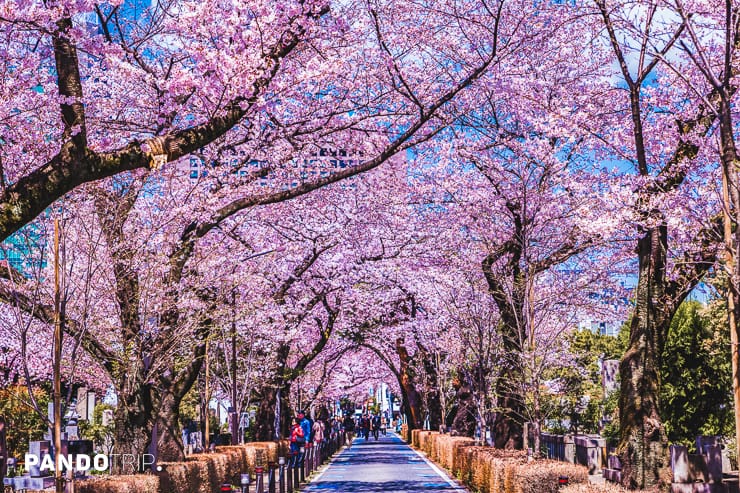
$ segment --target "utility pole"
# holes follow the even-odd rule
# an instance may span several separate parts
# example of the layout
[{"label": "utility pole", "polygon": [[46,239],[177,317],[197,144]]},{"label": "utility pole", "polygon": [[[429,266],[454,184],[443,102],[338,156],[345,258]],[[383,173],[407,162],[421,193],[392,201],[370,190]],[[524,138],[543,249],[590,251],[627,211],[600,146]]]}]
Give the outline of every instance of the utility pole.
[{"label": "utility pole", "polygon": [[237,390],[237,332],[236,323],[235,288],[232,288],[232,316],[231,339],[231,365],[232,373],[231,377],[232,381],[232,389],[231,396],[233,413],[231,414],[232,424],[231,428],[232,434],[232,446],[241,442],[241,436],[237,438],[236,434],[240,432],[239,423],[240,425],[240,416],[237,404],[238,393]]},{"label": "utility pole", "polygon": [[737,217],[733,218],[731,213],[739,214],[737,210],[738,204],[732,202],[730,188],[732,182],[737,183],[737,179],[733,180],[729,175],[732,171],[723,166],[722,171],[723,224],[723,234],[725,246],[725,260],[728,277],[727,296],[728,322],[730,330],[732,380],[735,424],[736,430],[735,450],[740,452],[740,325],[737,317],[738,309],[737,305],[738,295],[737,277],[738,269],[736,252],[737,246],[736,234],[733,230],[733,220],[737,220]]},{"label": "utility pole", "polygon": [[203,442],[203,446],[205,450],[208,450],[210,445],[210,410],[209,406],[210,396],[209,381],[210,377],[209,358],[209,340],[206,340],[205,361],[205,432],[205,436]]},{"label": "utility pole", "polygon": [[64,493],[64,480],[60,465],[60,458],[62,453],[61,426],[62,415],[61,404],[61,365],[63,336],[62,335],[62,326],[59,260],[59,246],[60,230],[59,219],[54,219],[54,307],[55,311],[54,318],[53,369],[53,437],[55,453],[55,493]]}]

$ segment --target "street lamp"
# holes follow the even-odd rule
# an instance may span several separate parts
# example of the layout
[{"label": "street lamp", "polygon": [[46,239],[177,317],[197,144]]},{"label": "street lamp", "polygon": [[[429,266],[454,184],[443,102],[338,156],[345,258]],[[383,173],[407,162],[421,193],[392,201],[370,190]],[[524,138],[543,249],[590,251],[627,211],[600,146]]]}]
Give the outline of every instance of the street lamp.
[{"label": "street lamp", "polygon": [[[236,285],[234,285],[231,292],[232,316],[231,339],[231,383],[232,387],[231,392],[231,406],[232,412],[229,414],[231,426],[231,444],[235,445],[243,441],[243,435],[240,431],[239,424],[235,418],[240,415],[237,405],[238,397],[237,384],[237,340],[236,317]],[[232,270],[232,275],[234,275],[238,265],[243,262],[278,251],[284,250],[283,246],[269,249],[252,253],[241,257]]]}]

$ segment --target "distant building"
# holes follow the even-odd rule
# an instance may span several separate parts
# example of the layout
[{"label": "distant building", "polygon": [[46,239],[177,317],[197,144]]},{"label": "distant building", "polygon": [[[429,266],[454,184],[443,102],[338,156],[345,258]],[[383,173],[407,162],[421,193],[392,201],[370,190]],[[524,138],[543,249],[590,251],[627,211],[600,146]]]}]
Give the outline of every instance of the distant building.
[{"label": "distant building", "polygon": [[601,362],[602,386],[606,395],[618,389],[619,380],[618,382],[619,368],[619,360],[603,360]]},{"label": "distant building", "polygon": [[590,330],[593,334],[602,335],[617,337],[623,322],[619,321],[602,321],[586,319],[579,322],[578,328],[581,330]]},{"label": "distant building", "polygon": [[[346,150],[336,150],[327,147],[323,147],[304,157],[297,157],[289,162],[276,165],[265,160],[251,159],[245,163],[245,151],[235,152],[224,162],[219,163],[220,166],[230,166],[234,174],[240,177],[247,177],[256,174],[261,169],[269,165],[283,169],[292,168],[297,171],[292,173],[292,180],[283,187],[288,188],[294,188],[305,182],[311,182],[330,175],[340,170],[360,164],[362,155],[348,153]],[[189,159],[189,176],[192,182],[208,175],[209,171],[214,165],[205,163],[196,156],[191,155]],[[268,186],[272,180],[268,173],[266,176],[258,178],[257,183],[261,186]]]},{"label": "distant building", "polygon": [[37,225],[29,224],[11,236],[6,240],[0,244],[0,261],[7,261],[11,267],[28,277],[32,275],[32,271],[46,265],[45,260],[41,256],[44,247],[46,243],[46,238],[39,233]]}]

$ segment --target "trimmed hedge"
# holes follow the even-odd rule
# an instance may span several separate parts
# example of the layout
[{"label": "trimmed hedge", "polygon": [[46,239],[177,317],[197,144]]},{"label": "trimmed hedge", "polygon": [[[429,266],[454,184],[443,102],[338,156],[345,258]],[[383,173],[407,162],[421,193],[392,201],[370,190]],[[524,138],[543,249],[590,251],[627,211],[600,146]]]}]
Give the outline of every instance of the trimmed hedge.
[{"label": "trimmed hedge", "polygon": [[407,424],[403,424],[401,427],[401,436],[403,440],[407,443],[411,443],[411,435]]},{"label": "trimmed hedge", "polygon": [[[525,452],[500,450],[487,447],[474,446],[475,441],[466,437],[454,437],[430,431],[412,430],[412,445],[425,453],[431,459],[438,463],[471,488],[482,493],[557,493],[559,489],[558,478],[563,475],[568,476],[571,485],[588,483],[588,472],[586,467],[559,461],[543,460],[529,461]],[[571,493],[604,493],[603,489],[599,492],[593,491],[574,491]],[[622,493],[615,490],[607,493]]]},{"label": "trimmed hedge", "polygon": [[601,484],[590,484],[592,483],[570,485],[561,489],[561,493],[638,493],[645,490],[628,490],[617,484],[609,482],[606,482]]},{"label": "trimmed hedge", "polygon": [[411,443],[412,447],[416,448],[420,448],[419,441],[419,433],[422,431],[418,429],[413,429],[411,432]]},{"label": "trimmed hedge", "polygon": [[162,462],[157,464],[165,469],[157,475],[110,476],[82,481],[75,485],[76,493],[209,493],[218,492],[224,482],[238,483],[239,475],[244,472],[254,473],[259,455],[264,466],[269,462],[277,462],[279,456],[287,454],[288,444],[284,441],[279,443],[273,442],[258,442],[237,446],[229,446],[217,447],[216,452],[209,454],[195,454],[187,458],[185,462],[169,463]]},{"label": "trimmed hedge", "polygon": [[155,475],[123,475],[121,476],[111,476],[99,477],[75,483],[75,489],[76,493],[160,493],[160,484],[159,477]]}]

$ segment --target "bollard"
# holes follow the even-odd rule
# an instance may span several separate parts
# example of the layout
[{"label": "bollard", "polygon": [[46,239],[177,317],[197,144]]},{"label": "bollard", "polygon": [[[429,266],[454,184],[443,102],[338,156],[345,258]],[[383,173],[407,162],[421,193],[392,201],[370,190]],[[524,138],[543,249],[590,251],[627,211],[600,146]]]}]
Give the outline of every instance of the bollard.
[{"label": "bollard", "polygon": [[263,475],[264,471],[264,467],[256,467],[255,470],[256,478],[255,485],[256,493],[264,493],[264,477]]},{"label": "bollard", "polygon": [[268,493],[276,493],[276,475],[275,473],[277,465],[273,462],[268,462]]},{"label": "bollard", "polygon": [[245,473],[247,474],[241,474],[240,480],[241,488],[241,493],[249,493],[250,476],[249,473]]},{"label": "bollard", "polygon": [[286,493],[286,485],[285,462],[285,457],[279,457],[279,472],[278,476],[279,486],[279,493]]},{"label": "bollard", "polygon": [[306,450],[304,458],[304,462],[305,478],[309,478],[312,472],[313,460],[313,456],[314,450],[313,443],[310,442],[306,444]]},{"label": "bollard", "polygon": [[[300,474],[299,470],[302,471],[303,469],[301,465],[301,461],[300,458],[301,452],[296,452],[294,461],[293,466],[293,485],[294,489],[298,489],[300,482]],[[303,450],[303,448],[300,449]]]},{"label": "bollard", "polygon": [[292,460],[288,463],[287,469],[286,480],[286,485],[287,493],[292,493],[293,491],[293,474],[294,464]]}]

